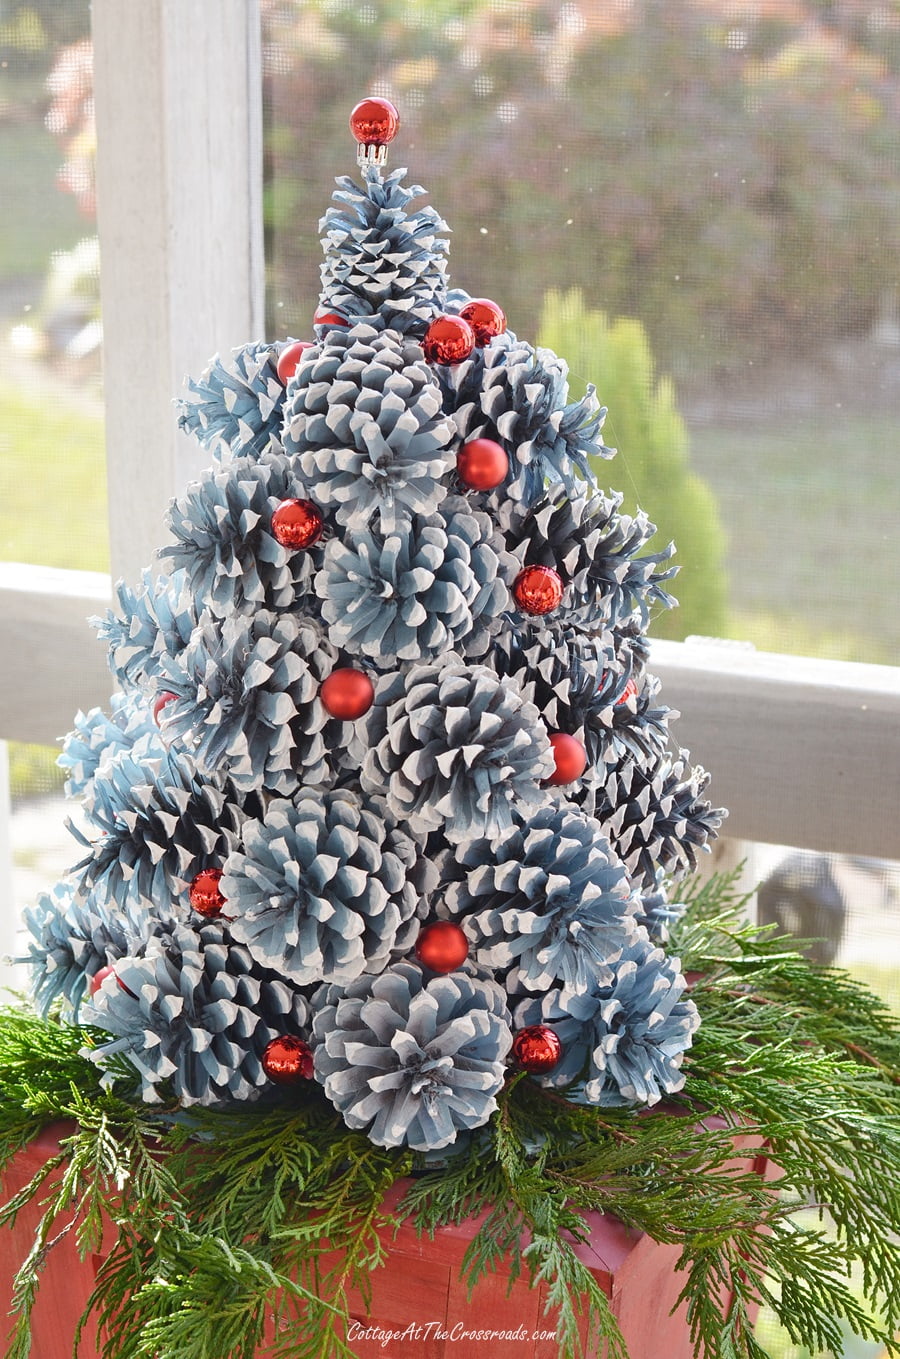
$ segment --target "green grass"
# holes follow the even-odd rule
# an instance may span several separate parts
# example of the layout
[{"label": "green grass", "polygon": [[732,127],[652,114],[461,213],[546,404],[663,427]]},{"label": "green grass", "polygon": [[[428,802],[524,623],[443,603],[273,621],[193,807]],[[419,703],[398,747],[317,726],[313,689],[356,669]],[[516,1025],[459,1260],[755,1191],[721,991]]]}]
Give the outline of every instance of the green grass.
[{"label": "green grass", "polygon": [[728,540],[733,634],[755,642],[759,648],[896,665],[900,653],[900,618],[896,583],[900,576],[900,479],[897,475],[900,425],[887,415],[834,411],[772,425],[764,410],[753,427],[692,429],[695,465],[717,494]]},{"label": "green grass", "polygon": [[[0,125],[0,182],[9,188],[5,211],[0,214],[0,282],[34,278],[39,292],[52,251],[71,248],[92,229],[80,213],[72,196],[61,192],[56,185],[56,176],[62,161],[62,155],[53,137],[37,122]],[[40,296],[35,296],[32,304],[37,305]]]},{"label": "green grass", "polygon": [[53,378],[48,378],[44,394],[31,394],[0,380],[0,559],[74,569],[105,571],[109,569],[105,459],[102,418],[54,399]]}]

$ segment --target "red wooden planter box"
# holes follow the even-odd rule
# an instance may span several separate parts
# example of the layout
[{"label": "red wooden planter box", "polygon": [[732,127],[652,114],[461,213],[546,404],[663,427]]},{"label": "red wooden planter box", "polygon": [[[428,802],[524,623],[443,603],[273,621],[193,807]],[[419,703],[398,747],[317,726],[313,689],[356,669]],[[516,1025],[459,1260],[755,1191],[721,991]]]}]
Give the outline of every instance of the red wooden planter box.
[{"label": "red wooden planter box", "polygon": [[[361,1359],[505,1359],[557,1359],[553,1317],[544,1315],[545,1290],[528,1286],[526,1269],[507,1295],[508,1273],[498,1272],[479,1281],[470,1300],[459,1276],[461,1259],[480,1221],[476,1218],[437,1230],[433,1239],[418,1236],[413,1226],[404,1222],[396,1236],[387,1228],[388,1263],[373,1274],[371,1314],[366,1316],[360,1297],[348,1297],[351,1320],[348,1338]],[[659,1244],[608,1215],[590,1214],[591,1241],[575,1248],[608,1296],[633,1359],[694,1359],[683,1309],[671,1313],[685,1278],[674,1270],[680,1247]],[[49,1253],[33,1315],[33,1359],[70,1359],[76,1325],[94,1285],[96,1259],[79,1260],[73,1233],[63,1236]],[[29,1251],[40,1212],[34,1203],[22,1210],[13,1229],[0,1229],[0,1305],[9,1312],[13,1276]],[[58,1125],[50,1126],[8,1165],[3,1181],[3,1202],[18,1192],[59,1148],[59,1137],[68,1131]],[[90,1325],[79,1350],[79,1359],[99,1359]],[[393,1208],[405,1190],[401,1182],[387,1196],[386,1205]],[[741,1164],[766,1173],[764,1157]],[[479,1336],[485,1331],[509,1332],[506,1339]]]}]

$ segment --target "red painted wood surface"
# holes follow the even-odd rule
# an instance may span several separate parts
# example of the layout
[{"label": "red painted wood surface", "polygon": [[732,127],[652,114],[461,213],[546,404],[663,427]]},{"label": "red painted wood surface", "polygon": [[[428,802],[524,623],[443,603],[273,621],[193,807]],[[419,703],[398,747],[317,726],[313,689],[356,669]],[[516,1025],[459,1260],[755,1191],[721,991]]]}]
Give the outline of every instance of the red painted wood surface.
[{"label": "red painted wood surface", "polygon": [[[432,1238],[418,1236],[411,1224],[403,1223],[397,1233],[386,1227],[383,1237],[390,1253],[387,1264],[372,1275],[372,1302],[368,1315],[359,1295],[347,1297],[351,1320],[348,1338],[360,1359],[487,1359],[557,1359],[557,1344],[540,1334],[556,1330],[553,1317],[545,1314],[545,1289],[528,1287],[527,1268],[508,1292],[509,1271],[499,1271],[479,1281],[470,1299],[459,1277],[461,1260],[481,1218],[439,1229]],[[694,1359],[682,1308],[671,1313],[685,1278],[674,1270],[680,1248],[659,1244],[608,1215],[589,1214],[590,1241],[574,1247],[609,1298],[633,1359]],[[95,1259],[79,1260],[73,1232],[62,1236],[48,1253],[33,1318],[33,1359],[70,1359],[76,1325],[94,1286]],[[12,1229],[0,1229],[0,1308],[9,1312],[13,1275],[29,1251],[40,1212],[33,1202],[21,1211]],[[65,1126],[51,1125],[10,1163],[3,1177],[3,1203],[8,1202],[58,1150]],[[79,1359],[100,1359],[89,1324],[79,1350]],[[402,1181],[387,1194],[385,1205],[391,1210],[405,1191]],[[735,1162],[765,1174],[764,1161]],[[479,1335],[490,1331],[511,1333],[507,1339]]]}]

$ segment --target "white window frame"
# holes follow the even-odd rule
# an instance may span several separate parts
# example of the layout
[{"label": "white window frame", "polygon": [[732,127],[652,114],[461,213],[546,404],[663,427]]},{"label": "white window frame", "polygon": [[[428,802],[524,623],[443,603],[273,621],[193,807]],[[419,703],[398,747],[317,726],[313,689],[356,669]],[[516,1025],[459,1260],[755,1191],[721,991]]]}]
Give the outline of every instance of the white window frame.
[{"label": "white window frame", "polygon": [[[187,373],[198,374],[213,353],[263,335],[262,124],[260,23],[257,0],[146,0],[140,4],[93,0],[107,440],[112,577],[136,581],[161,541],[161,515],[166,503],[205,462],[176,429],[171,402]],[[713,775],[711,796],[731,811],[726,829],[733,838],[900,859],[900,668],[779,656],[707,641],[652,644],[652,667],[662,680],[662,698],[682,714],[673,734]],[[69,728],[74,711],[107,702],[110,684],[101,648],[84,621],[111,602],[109,576],[0,564],[0,738],[53,743]]]}]

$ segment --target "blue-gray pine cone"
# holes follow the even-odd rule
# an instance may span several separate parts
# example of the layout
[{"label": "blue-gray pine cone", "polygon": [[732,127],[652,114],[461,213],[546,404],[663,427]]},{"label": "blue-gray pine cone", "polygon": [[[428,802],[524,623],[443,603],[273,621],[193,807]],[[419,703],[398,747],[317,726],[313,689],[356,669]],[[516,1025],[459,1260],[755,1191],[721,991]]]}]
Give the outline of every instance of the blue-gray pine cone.
[{"label": "blue-gray pine cone", "polygon": [[370,1140],[380,1146],[407,1146],[416,1151],[436,1150],[453,1144],[461,1131],[483,1126],[495,1110],[511,1040],[509,1016],[501,989],[490,980],[461,971],[429,978],[415,965],[401,961],[374,978],[364,977],[347,988],[323,987],[312,999],[315,1076],[350,1128],[366,1129]]},{"label": "blue-gray pine cone", "polygon": [[588,1102],[604,1106],[651,1105],[683,1088],[682,1060],[700,1021],[695,1002],[684,998],[685,984],[679,961],[653,945],[643,929],[613,967],[613,980],[591,992],[574,994],[557,987],[540,997],[530,997],[515,1006],[515,1024],[518,1029],[538,1022],[553,1027],[563,1045],[563,1056],[558,1066],[539,1081],[559,1088],[585,1077],[584,1096]]},{"label": "blue-gray pine cone", "polygon": [[440,829],[454,845],[478,836],[495,837],[513,824],[514,812],[545,800],[541,783],[555,768],[550,742],[536,709],[486,667],[466,664],[451,656],[435,663],[412,667],[404,674],[383,677],[376,686],[375,701],[364,721],[357,723],[351,752],[361,758],[361,785],[368,791],[385,794],[390,812],[416,836]]},{"label": "blue-gray pine cone", "polygon": [[86,1021],[112,1035],[110,1041],[89,1050],[87,1055],[105,1071],[104,1084],[113,1085],[124,1058],[138,1071],[143,1101],[154,1104],[168,1098],[170,1090],[181,1105],[218,1105],[234,1100],[252,1100],[271,1086],[260,1061],[269,1041],[287,1032],[304,1038],[310,1012],[305,998],[285,981],[255,964],[246,949],[235,943],[222,925],[210,924],[195,929],[175,924],[166,935],[153,938],[141,954],[120,959],[95,996]]},{"label": "blue-gray pine cone", "polygon": [[455,464],[453,421],[443,413],[440,387],[417,342],[393,330],[360,323],[347,330],[335,329],[291,385],[282,441],[305,492],[317,505],[333,510],[339,523],[357,528],[370,524],[389,532],[414,513],[428,515],[437,509],[446,492],[442,479]]},{"label": "blue-gray pine cone", "polygon": [[108,610],[105,617],[91,619],[101,641],[107,643],[110,668],[120,687],[151,685],[158,679],[161,657],[177,656],[187,644],[197,622],[195,603],[186,585],[184,574],[154,576],[150,569],[144,569],[139,586],[134,589],[121,580],[116,585],[120,614]]},{"label": "blue-gray pine cone", "polygon": [[624,622],[636,609],[644,626],[648,623],[652,606],[672,607],[675,601],[662,587],[679,568],[665,565],[675,552],[673,543],[657,552],[638,556],[656,530],[641,510],[635,518],[617,513],[622,495],[606,496],[592,488],[573,485],[552,487],[529,508],[509,499],[499,509],[508,547],[522,567],[533,565],[551,566],[561,574],[567,588],[557,617],[571,620],[582,627],[611,626]]},{"label": "blue-gray pine cone", "polygon": [[500,441],[510,454],[510,468],[505,487],[506,495],[529,504],[540,498],[547,482],[571,483],[577,470],[592,486],[597,482],[589,457],[611,457],[615,452],[603,443],[600,432],[607,412],[597,401],[593,385],[579,401],[568,402],[567,364],[548,349],[536,349],[507,331],[463,363],[435,369],[445,393],[445,408],[453,412],[460,436],[465,440],[486,436]]},{"label": "blue-gray pine cone", "polygon": [[27,954],[14,960],[31,968],[31,987],[37,1012],[45,1017],[58,998],[65,1001],[76,1023],[92,977],[105,966],[134,949],[150,927],[150,917],[140,910],[124,910],[114,902],[105,907],[92,897],[78,898],[73,880],[64,880],[47,893],[41,893],[35,906],[23,910],[23,922],[29,934]]},{"label": "blue-gray pine cone", "polygon": [[214,357],[198,381],[188,380],[188,395],[176,401],[179,427],[221,460],[226,461],[232,456],[260,456],[269,451],[279,451],[279,437],[285,389],[276,371],[278,352],[275,347],[264,343],[251,343],[235,349],[227,358]]},{"label": "blue-gray pine cone", "polygon": [[667,751],[660,758],[643,764],[628,754],[607,771],[602,783],[572,791],[571,797],[600,822],[618,857],[622,860],[637,890],[642,891],[655,886],[657,870],[662,868],[667,875],[679,878],[696,869],[698,856],[716,834],[727,812],[723,809],[714,809],[702,797],[711,777],[700,766],[687,766],[688,752],[680,751],[677,758]]},{"label": "blue-gray pine cone", "polygon": [[74,728],[66,737],[57,764],[68,772],[65,788],[66,796],[73,799],[82,797],[104,760],[131,749],[138,743],[154,755],[161,756],[165,750],[152,715],[152,708],[143,690],[132,689],[125,692],[117,692],[112,695],[109,715],[99,708],[92,709],[86,714],[78,710]]},{"label": "blue-gray pine cone", "polygon": [[453,650],[472,658],[485,655],[511,601],[505,577],[510,574],[510,559],[490,516],[472,509],[462,497],[448,496],[437,513],[427,516],[414,515],[408,525],[393,534],[351,533],[327,543],[323,567],[315,582],[332,640],[352,655],[368,657],[383,665],[434,658]]},{"label": "blue-gray pine cone", "polygon": [[337,652],[315,620],[261,610],[254,613],[201,621],[181,657],[163,660],[162,687],[175,695],[159,716],[165,738],[183,740],[202,775],[226,775],[238,790],[249,793],[260,787],[275,792],[291,792],[299,778],[308,785],[328,783],[334,777],[329,754],[346,746],[345,724],[330,719],[318,698],[319,686],[335,666]]},{"label": "blue-gray pine cone", "polygon": [[459,847],[458,856],[464,879],[449,884],[443,903],[470,940],[474,961],[504,976],[508,992],[542,992],[556,985],[578,994],[611,981],[613,965],[636,936],[638,902],[622,866],[612,852],[598,822],[565,804],[539,808],[532,816],[491,840],[475,840]]},{"label": "blue-gray pine cone", "polygon": [[681,920],[688,908],[685,902],[669,902],[664,871],[657,870],[654,888],[647,887],[641,894],[638,921],[646,929],[651,940],[656,946],[663,947],[668,945],[671,927]]},{"label": "blue-gray pine cone", "polygon": [[437,212],[430,206],[408,213],[409,204],[425,192],[419,185],[402,185],[406,171],[400,168],[384,178],[376,166],[363,169],[363,188],[348,177],[338,177],[332,204],[320,223],[325,260],[321,268],[321,303],[350,317],[367,316],[378,312],[397,330],[421,334],[443,304],[448,243],[439,233],[449,230]]},{"label": "blue-gray pine cone", "polygon": [[188,588],[205,610],[217,617],[258,608],[284,610],[316,602],[310,597],[313,575],[321,564],[322,548],[318,543],[305,550],[291,550],[280,545],[271,531],[271,517],[282,501],[298,496],[298,483],[286,456],[274,454],[257,461],[244,458],[236,459],[223,468],[215,466],[203,472],[170,507],[166,522],[177,541],[160,549],[157,555],[174,570],[182,570]]},{"label": "blue-gray pine cone", "polygon": [[170,751],[159,757],[140,758],[139,747],[114,757],[104,766],[103,775],[88,786],[82,806],[87,822],[85,831],[70,823],[70,830],[87,852],[71,871],[79,896],[124,909],[170,912],[183,917],[189,914],[188,888],[195,874],[208,867],[218,867],[236,843],[236,834],[245,813],[233,789],[212,780],[196,781],[190,763]]},{"label": "blue-gray pine cone", "polygon": [[413,839],[386,818],[383,806],[344,789],[269,803],[264,821],[248,821],[243,825],[241,846],[228,858],[220,888],[228,901],[233,936],[247,947],[254,958],[300,986],[322,981],[348,983],[366,972],[379,972],[395,957],[411,949],[419,928],[417,910],[433,886],[432,872]]}]

